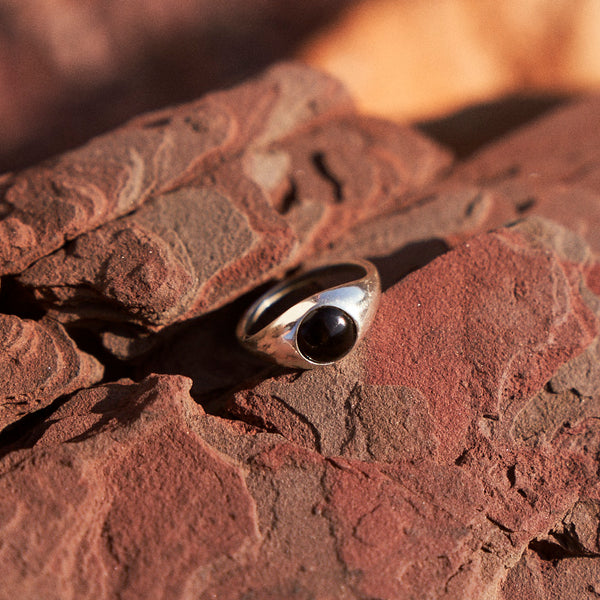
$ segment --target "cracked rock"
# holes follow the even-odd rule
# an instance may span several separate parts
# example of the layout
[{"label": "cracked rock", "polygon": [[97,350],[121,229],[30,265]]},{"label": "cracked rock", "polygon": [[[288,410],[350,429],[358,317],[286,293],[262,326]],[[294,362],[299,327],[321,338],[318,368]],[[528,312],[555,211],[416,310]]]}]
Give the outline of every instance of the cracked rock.
[{"label": "cracked rock", "polygon": [[462,243],[471,236],[526,217],[539,216],[558,222],[584,238],[594,253],[600,253],[600,173],[598,159],[600,148],[595,128],[589,124],[600,122],[600,98],[590,97],[563,106],[482,149],[467,161],[458,164],[446,177],[420,192],[418,200],[409,207],[391,212],[383,217],[374,217],[352,229],[348,235],[334,242],[329,250],[332,258],[351,254],[378,258],[384,270],[384,276],[394,282],[413,269],[421,267],[448,247]]},{"label": "cracked rock", "polygon": [[[123,322],[156,330],[218,308],[248,290],[298,264],[366,218],[410,205],[413,192],[436,178],[450,164],[450,155],[413,130],[357,116],[346,93],[336,82],[303,66],[277,66],[249,84],[211,95],[195,103],[137,119],[113,133],[100,138],[42,168],[25,171],[10,181],[4,196],[9,213],[0,223],[5,232],[4,272],[17,272],[36,260],[17,280],[61,321],[92,319],[108,322]],[[77,238],[50,255],[66,241]]]},{"label": "cracked rock", "polygon": [[585,558],[581,557],[558,561],[555,563],[542,559],[532,551],[527,551],[517,565],[510,570],[506,579],[503,583],[499,596],[500,600],[511,600],[516,597],[525,600],[551,600],[555,598],[576,598],[580,600],[596,600],[600,595],[600,560],[596,558]]},{"label": "cracked rock", "polygon": [[99,381],[103,374],[103,366],[96,358],[78,349],[61,325],[50,319],[45,318],[37,322],[29,319],[22,319],[16,316],[0,314],[0,430],[27,414],[47,406],[58,397],[89,386]]},{"label": "cracked rock", "polygon": [[[400,522],[436,539],[439,514],[427,511],[450,496],[470,514],[464,537],[454,539],[445,555],[447,570],[432,562],[415,564],[399,553],[386,555],[377,543],[372,551],[374,562],[384,556],[390,571],[387,579],[375,563],[364,562],[373,538],[394,539],[394,518],[384,512],[372,526],[372,539],[348,542],[354,566],[364,574],[362,594],[378,597],[408,597],[461,598],[466,588],[477,598],[491,593],[507,568],[516,562],[538,532],[550,530],[581,493],[598,489],[595,453],[599,446],[597,393],[585,411],[577,403],[569,414],[566,401],[560,424],[550,429],[531,409],[555,375],[574,389],[590,379],[580,366],[587,352],[594,352],[598,338],[598,298],[586,288],[587,277],[598,267],[594,257],[571,233],[547,221],[536,219],[473,238],[420,269],[386,291],[374,323],[361,347],[350,357],[338,364],[296,375],[280,374],[232,397],[229,408],[235,416],[333,459],[339,455],[405,473],[404,497],[422,512]],[[596,512],[586,521],[578,504],[565,519],[563,528],[577,533],[577,544],[590,546]],[[524,414],[545,432],[545,444],[533,446],[522,434]],[[369,474],[364,483],[344,493],[353,506],[362,506],[362,489],[371,483]],[[405,573],[400,583],[393,584],[396,568]],[[406,543],[399,532],[395,549]],[[459,479],[466,488],[455,489]]]},{"label": "cracked rock", "polygon": [[[278,65],[252,81],[188,104],[141,117],[69,154],[1,180],[0,255],[4,277],[0,306],[2,404],[0,425],[0,599],[183,599],[500,600],[598,597],[599,587],[600,326],[599,193],[595,168],[597,141],[589,126],[600,106],[594,98],[560,108],[456,165],[448,153],[416,131],[357,114],[339,83],[299,65]],[[356,256],[372,257],[382,274],[384,293],[375,321],[359,347],[340,363],[311,371],[285,370],[250,357],[236,342],[234,331],[239,316],[270,280],[311,261]]]}]

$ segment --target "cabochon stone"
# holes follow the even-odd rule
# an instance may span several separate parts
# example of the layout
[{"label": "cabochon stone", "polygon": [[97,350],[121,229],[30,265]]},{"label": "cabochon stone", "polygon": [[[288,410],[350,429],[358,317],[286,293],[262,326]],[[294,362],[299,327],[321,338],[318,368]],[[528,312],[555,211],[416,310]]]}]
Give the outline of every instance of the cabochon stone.
[{"label": "cabochon stone", "polygon": [[298,349],[303,356],[317,363],[323,363],[332,362],[340,359],[344,356],[354,347],[357,336],[356,326],[352,318],[342,310],[332,306],[324,306],[313,311],[304,318],[298,328],[297,337]]}]

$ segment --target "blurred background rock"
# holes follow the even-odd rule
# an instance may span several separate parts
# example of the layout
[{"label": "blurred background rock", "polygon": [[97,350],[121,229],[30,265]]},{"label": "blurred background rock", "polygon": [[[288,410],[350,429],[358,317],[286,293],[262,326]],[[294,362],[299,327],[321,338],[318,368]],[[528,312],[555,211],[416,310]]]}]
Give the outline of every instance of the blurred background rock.
[{"label": "blurred background rock", "polygon": [[364,111],[400,121],[420,121],[426,131],[462,155],[566,97],[597,88],[600,83],[600,2],[596,0],[311,0],[177,0],[0,0],[0,171],[19,168],[75,146],[141,112],[194,98],[211,89],[233,84],[279,59],[298,58],[342,78]]}]

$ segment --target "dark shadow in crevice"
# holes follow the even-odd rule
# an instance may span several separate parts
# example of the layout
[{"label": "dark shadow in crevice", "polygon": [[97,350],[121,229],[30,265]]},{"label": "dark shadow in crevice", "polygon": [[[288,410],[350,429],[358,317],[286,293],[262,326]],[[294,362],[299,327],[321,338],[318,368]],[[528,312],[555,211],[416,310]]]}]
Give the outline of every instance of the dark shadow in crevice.
[{"label": "dark shadow in crevice", "polygon": [[243,313],[274,282],[270,282],[248,293],[231,303],[198,318],[168,327],[158,334],[153,348],[145,355],[136,359],[134,378],[139,380],[151,373],[174,374],[190,377],[193,381],[191,395],[208,413],[222,415],[228,398],[234,390],[251,384],[256,385],[268,377],[281,372],[281,367],[266,362],[244,349],[236,337],[236,327]]},{"label": "dark shadow in crevice", "polygon": [[536,198],[532,197],[528,197],[523,200],[519,202],[515,205],[516,210],[520,215],[524,215],[534,208],[537,203]]},{"label": "dark shadow in crevice", "polygon": [[457,466],[461,466],[467,462],[468,460],[470,449],[466,449],[455,459],[454,464]]},{"label": "dark shadow in crevice", "polygon": [[529,544],[529,549],[536,553],[543,561],[552,561],[567,558],[572,558],[575,556],[566,549],[559,545],[547,540],[532,540]]},{"label": "dark shadow in crevice", "polygon": [[502,98],[492,102],[474,105],[439,119],[421,122],[417,126],[422,132],[452,150],[459,159],[465,159],[484,146],[500,138],[562,104],[569,99],[565,95],[530,95],[517,94]]},{"label": "dark shadow in crevice", "polygon": [[530,542],[528,547],[539,556],[542,560],[549,561],[553,561],[568,558],[589,557],[599,557],[598,553],[592,553],[585,550],[567,531],[563,533],[554,533],[550,534],[556,539],[556,542],[548,539],[544,540],[535,539]]},{"label": "dark shadow in crevice", "polygon": [[[111,353],[102,345],[101,338],[102,333],[110,329],[110,324],[105,323],[101,326],[95,323],[89,323],[85,321],[79,321],[74,323],[65,325],[68,334],[72,338],[79,349],[95,357],[104,366],[104,375],[97,385],[105,383],[113,382],[123,378],[128,378],[136,381],[135,363],[121,360]],[[131,327],[130,332],[131,334],[141,328]]]},{"label": "dark shadow in crevice", "polygon": [[294,180],[290,180],[288,183],[288,188],[284,194],[282,198],[280,206],[278,207],[278,211],[283,215],[288,214],[292,207],[297,204],[298,200],[297,186]]},{"label": "dark shadow in crevice", "polygon": [[335,175],[331,170],[327,164],[324,152],[315,152],[311,157],[312,163],[317,171],[331,186],[335,203],[341,203],[343,200],[343,192],[342,185]]},{"label": "dark shadow in crevice", "polygon": [[390,255],[379,257],[372,257],[368,259],[375,264],[381,277],[382,291],[385,291],[411,272],[423,267],[439,256],[447,252],[450,248],[444,240],[435,238],[408,244]]},{"label": "dark shadow in crevice", "polygon": [[515,485],[516,481],[516,465],[509,466],[506,472],[507,478],[512,489]]},{"label": "dark shadow in crevice", "polygon": [[43,317],[46,311],[40,305],[34,297],[31,291],[19,285],[14,278],[15,277],[7,276],[2,279],[0,290],[0,314],[17,316],[23,319],[27,319],[38,320]]},{"label": "dark shadow in crevice", "polygon": [[56,399],[50,404],[34,412],[29,413],[18,420],[10,424],[0,431],[0,460],[8,454],[17,450],[31,448],[43,435],[53,422],[49,417],[73,395],[69,394]]}]

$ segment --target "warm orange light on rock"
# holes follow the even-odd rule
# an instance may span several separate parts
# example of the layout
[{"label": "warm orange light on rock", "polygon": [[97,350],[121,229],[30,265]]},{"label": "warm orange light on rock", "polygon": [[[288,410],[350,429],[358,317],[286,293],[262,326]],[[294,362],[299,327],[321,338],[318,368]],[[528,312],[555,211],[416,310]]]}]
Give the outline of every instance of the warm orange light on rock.
[{"label": "warm orange light on rock", "polygon": [[346,13],[339,21],[306,44],[299,54],[304,60],[341,78],[365,110],[393,118],[412,119],[440,115],[470,103],[487,100],[516,91],[575,91],[600,85],[600,4],[595,0],[530,0],[499,3],[493,0],[429,0],[425,2],[404,2],[396,0],[367,0]]}]

